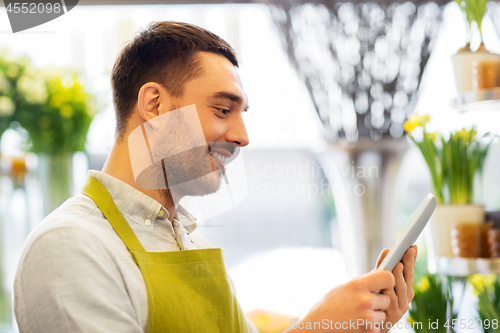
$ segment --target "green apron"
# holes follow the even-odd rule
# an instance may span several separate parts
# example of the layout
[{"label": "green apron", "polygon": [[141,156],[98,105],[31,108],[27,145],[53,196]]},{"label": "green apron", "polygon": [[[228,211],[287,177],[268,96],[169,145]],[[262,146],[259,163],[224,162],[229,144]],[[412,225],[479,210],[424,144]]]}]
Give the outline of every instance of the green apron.
[{"label": "green apron", "polygon": [[162,252],[146,252],[133,231],[115,204],[109,192],[96,178],[89,176],[82,192],[93,200],[111,224],[118,235],[129,249],[135,262],[139,267],[145,281],[148,295],[148,320],[147,333],[164,333],[168,332],[179,333],[200,333],[204,332],[211,333],[221,332],[226,333],[248,332],[246,319],[233,292],[230,287],[226,273],[223,256],[222,249],[216,248]]}]

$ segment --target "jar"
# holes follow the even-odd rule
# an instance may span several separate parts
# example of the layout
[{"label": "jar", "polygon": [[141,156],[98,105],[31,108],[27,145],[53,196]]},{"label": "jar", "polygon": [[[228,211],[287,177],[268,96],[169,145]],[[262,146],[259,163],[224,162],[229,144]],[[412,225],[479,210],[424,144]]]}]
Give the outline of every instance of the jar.
[{"label": "jar", "polygon": [[488,230],[488,243],[490,255],[490,257],[500,257],[500,229],[492,229]]},{"label": "jar", "polygon": [[486,223],[456,223],[452,226],[451,233],[451,237],[453,253],[455,256],[467,258],[489,257],[490,247],[488,241],[488,232],[494,223],[488,222]]}]

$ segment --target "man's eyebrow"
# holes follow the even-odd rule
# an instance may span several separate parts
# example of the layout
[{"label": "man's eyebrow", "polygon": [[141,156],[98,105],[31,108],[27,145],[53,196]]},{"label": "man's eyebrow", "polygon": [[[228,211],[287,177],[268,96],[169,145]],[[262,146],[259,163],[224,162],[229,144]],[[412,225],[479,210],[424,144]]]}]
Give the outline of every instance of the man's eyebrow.
[{"label": "man's eyebrow", "polygon": [[[243,104],[243,98],[240,96],[230,92],[224,91],[219,91],[221,92],[217,92],[212,95],[211,98],[217,98],[228,99],[239,104]],[[247,111],[249,108],[249,106],[247,106],[247,108],[243,111]]]},{"label": "man's eyebrow", "polygon": [[241,104],[243,103],[243,99],[241,96],[234,94],[230,92],[222,91],[218,92],[217,92],[212,95],[211,98],[217,98],[228,99],[239,104]]}]

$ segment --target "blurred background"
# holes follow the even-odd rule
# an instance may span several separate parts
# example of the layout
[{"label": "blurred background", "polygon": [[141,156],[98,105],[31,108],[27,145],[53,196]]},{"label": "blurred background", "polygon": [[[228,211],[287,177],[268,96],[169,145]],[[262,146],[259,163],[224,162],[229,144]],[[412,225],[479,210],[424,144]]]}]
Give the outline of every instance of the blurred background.
[{"label": "blurred background", "polygon": [[[17,332],[12,308],[12,285],[23,244],[30,231],[51,211],[68,197],[79,192],[89,169],[100,170],[113,143],[115,123],[109,79],[111,68],[120,49],[139,31],[153,21],[172,20],[193,23],[214,32],[229,42],[237,52],[240,65],[239,70],[251,107],[244,117],[251,144],[242,150],[248,182],[248,193],[243,202],[223,214],[206,219],[196,214],[197,208],[189,198],[183,204],[198,217],[199,229],[215,246],[223,248],[229,273],[234,280],[242,307],[257,322],[272,318],[277,328],[292,317],[302,316],[330,289],[374,268],[379,252],[393,243],[427,193],[434,191],[431,174],[419,149],[403,130],[403,123],[411,114],[430,115],[429,130],[445,134],[475,125],[478,135],[498,132],[500,121],[499,105],[465,108],[457,99],[457,89],[451,58],[465,43],[468,33],[462,12],[456,2],[331,2],[284,1],[195,4],[146,4],[140,1],[82,1],[64,16],[37,27],[12,34],[5,6],[0,8],[0,125],[3,132],[0,143],[0,332]],[[484,205],[486,212],[500,211],[500,148],[494,140],[484,163],[482,178],[476,179],[474,203]],[[484,44],[491,53],[500,53],[500,5],[491,1],[481,26]],[[5,85],[15,81],[23,95],[8,94]],[[469,44],[475,51],[480,45],[480,36],[473,30]],[[417,243],[424,261],[427,247],[422,238]]]}]

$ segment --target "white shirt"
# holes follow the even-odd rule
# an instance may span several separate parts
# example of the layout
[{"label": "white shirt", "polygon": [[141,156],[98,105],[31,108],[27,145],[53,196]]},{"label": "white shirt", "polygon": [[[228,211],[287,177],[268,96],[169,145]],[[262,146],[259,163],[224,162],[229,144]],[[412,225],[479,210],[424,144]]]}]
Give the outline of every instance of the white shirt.
[{"label": "white shirt", "polygon": [[[90,332],[94,333],[103,332],[138,333],[147,331],[148,304],[146,286],[140,270],[133,260],[129,251],[94,202],[83,193],[71,198],[44,219],[31,233],[24,246],[14,284],[14,309],[20,333],[40,332],[61,333]],[[88,171],[105,186],[146,251],[151,252],[162,252],[196,248],[209,248],[213,246],[207,239],[196,231],[196,219],[179,204],[172,224],[168,219],[168,211],[157,201],[121,181],[99,171]],[[254,330],[253,324],[249,323],[250,331]]]}]

